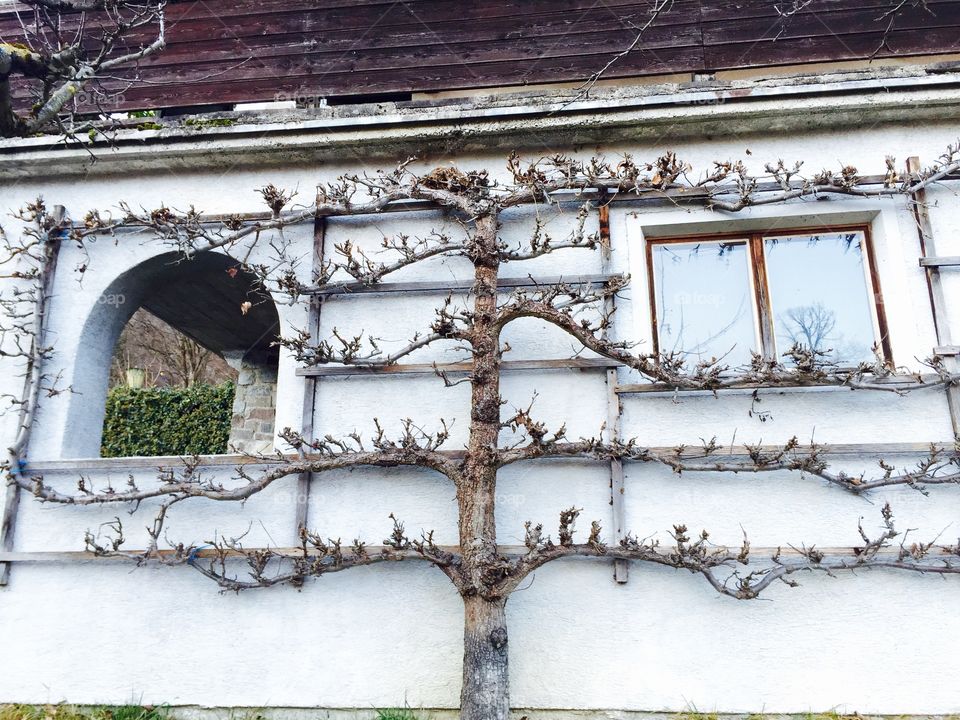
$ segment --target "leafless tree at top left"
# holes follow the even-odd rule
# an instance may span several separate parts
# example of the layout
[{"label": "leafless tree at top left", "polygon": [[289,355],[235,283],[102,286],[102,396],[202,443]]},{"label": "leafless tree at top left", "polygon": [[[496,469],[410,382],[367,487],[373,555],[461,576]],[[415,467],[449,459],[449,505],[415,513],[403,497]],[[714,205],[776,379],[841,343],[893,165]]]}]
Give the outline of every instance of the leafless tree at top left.
[{"label": "leafless tree at top left", "polygon": [[118,107],[124,89],[137,81],[139,64],[143,59],[162,50],[165,43],[165,0],[20,0],[13,7],[17,22],[5,24],[0,33],[0,137],[18,137],[47,132],[59,133],[70,139],[93,129],[93,121],[105,118]]}]

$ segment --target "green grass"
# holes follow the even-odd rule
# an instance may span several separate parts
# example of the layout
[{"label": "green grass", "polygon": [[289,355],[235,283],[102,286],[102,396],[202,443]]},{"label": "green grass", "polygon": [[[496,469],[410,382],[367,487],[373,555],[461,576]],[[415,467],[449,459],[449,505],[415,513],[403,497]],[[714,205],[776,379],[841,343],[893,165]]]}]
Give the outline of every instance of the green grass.
[{"label": "green grass", "polygon": [[[65,704],[40,706],[13,704],[0,706],[0,720],[172,720],[165,707],[127,705],[114,706],[79,707]],[[377,709],[375,720],[421,720],[421,718],[408,708]],[[263,716],[259,713],[243,716],[244,720],[262,720]]]},{"label": "green grass", "polygon": [[[46,705],[0,704],[0,720],[175,720],[175,715],[165,706],[143,706],[133,705],[111,706],[76,706],[64,704]],[[377,709],[371,720],[426,720],[408,707]],[[833,711],[818,713],[806,713],[793,715],[791,720],[866,720],[858,714],[841,714]],[[693,709],[673,714],[671,720],[720,720],[718,713],[706,713]],[[247,711],[240,715],[231,715],[231,720],[265,720],[262,711]],[[771,716],[761,713],[747,715],[745,720],[768,720]],[[960,720],[960,716],[947,716],[944,720]]]},{"label": "green grass", "polygon": [[16,704],[12,705],[0,705],[0,720],[169,720],[165,708],[161,707],[131,705],[80,707],[63,704],[38,706]]},{"label": "green grass", "polygon": [[419,720],[418,716],[413,713],[410,709],[381,709],[377,711],[376,720]]},{"label": "green grass", "polygon": [[674,715],[675,720],[718,720],[718,715],[715,713],[706,713],[700,712],[694,709],[683,712]]}]

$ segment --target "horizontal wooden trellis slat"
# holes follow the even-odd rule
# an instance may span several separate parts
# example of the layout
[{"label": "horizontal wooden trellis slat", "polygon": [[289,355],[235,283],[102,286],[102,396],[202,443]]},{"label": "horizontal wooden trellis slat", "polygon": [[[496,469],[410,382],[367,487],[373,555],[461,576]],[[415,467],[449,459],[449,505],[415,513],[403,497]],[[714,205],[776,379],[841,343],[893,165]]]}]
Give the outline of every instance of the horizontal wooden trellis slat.
[{"label": "horizontal wooden trellis slat", "polygon": [[[382,283],[370,285],[360,283],[332,284],[305,294],[311,294],[323,297],[366,294],[410,293],[438,293],[470,291],[475,281],[471,278],[462,280],[395,283]],[[499,289],[513,289],[546,287],[560,283],[579,286],[600,285],[622,276],[616,275],[595,275],[577,276],[573,275],[536,278],[531,277],[519,278],[498,278],[497,285]]]},{"label": "horizontal wooden trellis slat", "polygon": [[[0,552],[0,562],[57,563],[86,562],[132,562],[131,557],[101,556],[85,551],[14,551],[12,552]],[[802,557],[801,550],[793,548],[763,547],[751,547],[751,557],[758,558],[771,556],[778,552],[783,557]],[[818,547],[817,550],[823,553],[826,558],[858,557],[852,547]],[[270,550],[275,553],[286,555],[299,555],[303,550],[299,547],[287,547],[259,548],[251,547],[244,551]],[[529,552],[525,546],[499,546],[499,551],[508,556],[522,556]],[[194,557],[198,559],[209,559],[217,556],[217,551],[209,548],[195,550]],[[386,546],[366,546],[365,551],[373,557],[386,551],[395,552],[395,550]],[[461,552],[457,546],[440,546],[440,551],[452,553]],[[879,553],[884,557],[898,557],[899,550],[890,550]],[[226,553],[228,557],[243,558],[243,553],[231,550]],[[174,557],[174,551],[159,551],[159,555],[165,557]],[[671,550],[668,545],[657,551],[664,555],[670,554]],[[142,554],[142,550],[123,551],[132,556]],[[936,547],[929,556],[934,559],[938,556]],[[344,546],[345,555],[349,556],[349,546]],[[320,553],[308,550],[308,554],[316,556]]]},{"label": "horizontal wooden trellis slat", "polygon": [[[297,369],[296,375],[308,377],[391,374],[432,374],[438,372],[453,374],[470,373],[474,365],[469,362],[440,364],[428,363],[416,363],[375,366],[317,366]],[[574,369],[582,370],[595,369],[605,369],[618,366],[618,362],[603,358],[569,358],[571,359],[502,361],[501,366],[502,371]]]},{"label": "horizontal wooden trellis slat", "polygon": [[[767,382],[757,382],[745,380],[727,385],[717,391],[722,392],[726,390],[750,390],[757,389],[774,391],[781,390],[786,391],[807,388],[818,388],[857,391],[857,388],[831,381],[789,381],[781,383]],[[675,389],[662,383],[645,383],[641,384],[624,384],[617,387],[617,392],[624,395],[628,394],[665,393],[713,393],[711,390],[679,388]],[[922,390],[913,379],[902,376],[893,376],[884,378],[875,378],[871,381],[890,390]],[[935,382],[939,376],[929,374],[919,376],[924,382]],[[862,392],[877,392],[874,390],[868,390],[858,389]]]},{"label": "horizontal wooden trellis slat", "polygon": [[938,257],[923,257],[919,259],[919,265],[922,267],[955,267],[960,266],[960,256],[942,256]]},{"label": "horizontal wooden trellis slat", "polygon": [[[29,463],[25,470],[27,474],[111,471],[175,469],[184,465],[185,458],[173,456],[157,457],[102,458],[38,461]],[[912,456],[928,453],[931,448],[948,451],[954,448],[952,441],[931,443],[885,443],[825,444],[819,447],[821,454],[831,456],[885,456],[905,455]],[[199,457],[199,468],[251,466],[273,467],[281,462],[275,458],[238,455],[212,455]],[[749,457],[749,450],[741,445],[719,447],[710,457],[728,460],[741,460]],[[696,446],[685,447],[681,455],[687,459],[703,456],[703,450]],[[760,453],[771,454],[780,451],[782,446],[768,445],[759,447]],[[650,447],[651,452],[658,454],[674,453],[675,447]],[[443,451],[445,455],[451,458],[463,457],[463,451]],[[298,462],[302,458],[295,454],[282,455],[285,461]],[[801,456],[810,450],[808,446],[800,445],[795,452]]]},{"label": "horizontal wooden trellis slat", "polygon": [[[674,188],[666,190],[645,190],[640,194],[625,192],[610,194],[589,187],[582,190],[560,191],[551,195],[552,202],[572,203],[597,202],[601,200],[617,205],[675,204],[679,202],[703,202],[710,199],[712,193],[702,188],[692,187]],[[212,213],[199,215],[199,223],[216,224],[239,219],[246,223],[269,223],[273,218],[269,212],[250,212],[235,214]],[[391,203],[367,214],[375,217],[385,213],[419,212],[436,211],[442,209],[439,205],[428,201],[403,200]],[[890,179],[885,175],[869,175],[861,177],[858,185],[862,187],[885,185]],[[773,193],[782,192],[783,188],[774,182],[757,183],[755,193]],[[122,230],[137,232],[147,226],[143,223],[131,222],[124,225]],[[312,214],[289,224],[311,224],[315,221]],[[960,173],[944,176],[943,181],[960,181]],[[340,217],[339,213],[321,214],[333,218]],[[540,198],[530,201],[530,205],[543,202]],[[84,230],[83,224],[76,224],[76,229]],[[291,218],[296,213],[290,213],[285,216]],[[895,194],[897,190],[891,189],[891,194]],[[362,212],[353,216],[364,216]]]}]

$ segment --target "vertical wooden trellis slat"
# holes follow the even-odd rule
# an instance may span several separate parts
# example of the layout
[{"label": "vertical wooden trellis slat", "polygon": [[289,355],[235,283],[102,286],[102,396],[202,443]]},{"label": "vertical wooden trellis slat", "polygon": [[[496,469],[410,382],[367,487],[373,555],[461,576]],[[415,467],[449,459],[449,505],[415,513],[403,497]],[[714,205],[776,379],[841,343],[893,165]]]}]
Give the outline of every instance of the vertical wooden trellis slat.
[{"label": "vertical wooden trellis slat", "polygon": [[[622,459],[612,459],[610,470],[610,479],[611,503],[613,527],[613,538],[617,546],[623,538],[626,523],[625,510],[625,477]],[[608,405],[608,438],[612,441],[619,439],[621,410],[619,393],[617,392],[618,380],[618,372],[616,368],[612,368],[607,371]],[[629,562],[617,559],[614,563],[614,579],[619,583],[627,583],[629,576]]]},{"label": "vertical wooden trellis slat", "polygon": [[[6,489],[2,522],[0,526],[0,550],[11,553],[14,549],[14,540],[17,515],[20,499],[20,490],[17,484],[8,484]],[[5,586],[9,583],[10,569],[11,562],[0,562],[0,586]]]},{"label": "vertical wooden trellis slat", "polygon": [[[914,216],[917,226],[921,252],[921,265],[925,269],[938,347],[934,351],[944,357],[944,363],[948,372],[955,374],[960,371],[959,348],[954,345],[947,312],[947,303],[939,267],[935,265],[927,265],[922,262],[923,258],[935,258],[937,254],[936,247],[925,189],[922,188],[911,193]],[[955,385],[949,385],[946,390],[948,405],[954,437],[960,439],[960,389]],[[914,176],[921,171],[920,158],[915,156],[907,159],[907,173]]]},{"label": "vertical wooden trellis slat", "polygon": [[[43,309],[49,300],[56,271],[61,239],[58,232],[52,231],[56,234],[48,240],[55,245],[51,250],[49,267],[45,268],[42,284],[37,290],[45,300],[38,305],[41,312],[36,328],[37,336],[32,340],[35,348],[44,347],[44,333],[46,326],[48,313]],[[20,488],[16,483],[9,483],[6,489],[2,521],[0,525],[0,552],[13,552],[17,517],[20,501]],[[66,214],[64,206],[56,205],[51,208],[51,217],[54,227],[61,227]],[[1,562],[0,567],[0,586],[6,586],[9,582],[11,562]],[[31,421],[26,417],[28,404],[22,403],[20,409],[17,428],[19,434],[25,423]],[[28,369],[24,379],[24,398],[30,390],[31,374]],[[43,362],[39,356],[32,360],[37,363]],[[10,472],[19,472],[20,468],[11,468]],[[25,452],[28,448],[22,448],[20,452]]]},{"label": "vertical wooden trellis slat", "polygon": [[[314,429],[315,398],[318,379],[316,376],[305,376],[303,409],[301,424],[301,436],[307,440],[312,440]],[[296,530],[298,534],[302,528],[307,528],[311,473],[300,473],[297,480],[296,503]],[[312,274],[320,273],[324,260],[325,218],[318,216],[314,223],[312,262]],[[307,328],[313,338],[317,338],[320,327],[320,313],[324,300],[324,296],[310,296]]]},{"label": "vertical wooden trellis slat", "polygon": [[[624,536],[625,519],[625,481],[623,463],[621,459],[612,459],[610,467],[610,502],[612,514],[613,541],[618,545]],[[617,367],[607,369],[607,410],[606,433],[608,442],[619,440],[621,412],[621,401],[617,390],[619,382]],[[609,204],[602,195],[598,212],[601,249],[601,272],[607,275],[611,274],[611,245],[609,211]],[[617,559],[614,563],[614,580],[619,583],[627,583],[629,575],[629,563]],[[608,295],[604,300],[604,313],[611,314],[614,309],[614,298]]]}]

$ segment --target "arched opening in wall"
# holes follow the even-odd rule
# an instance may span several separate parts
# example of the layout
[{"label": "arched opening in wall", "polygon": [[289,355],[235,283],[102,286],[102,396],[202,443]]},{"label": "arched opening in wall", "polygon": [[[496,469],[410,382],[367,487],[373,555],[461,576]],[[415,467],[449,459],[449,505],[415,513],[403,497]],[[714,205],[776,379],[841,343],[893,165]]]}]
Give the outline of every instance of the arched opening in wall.
[{"label": "arched opening in wall", "polygon": [[210,252],[186,260],[172,252],[143,262],[113,281],[85,323],[74,375],[73,390],[64,445],[64,457],[104,457],[271,452],[274,446],[279,320],[276,307],[255,276],[227,255]]}]

